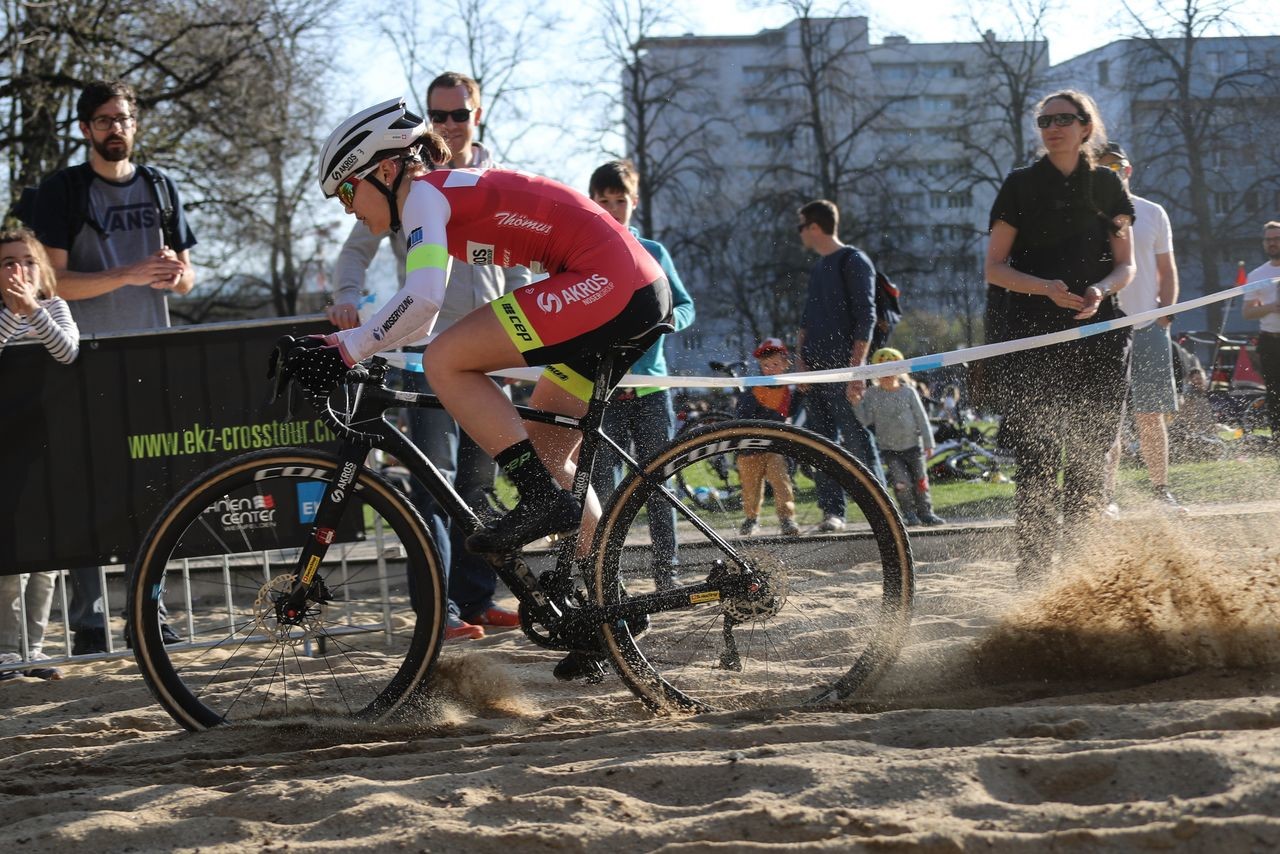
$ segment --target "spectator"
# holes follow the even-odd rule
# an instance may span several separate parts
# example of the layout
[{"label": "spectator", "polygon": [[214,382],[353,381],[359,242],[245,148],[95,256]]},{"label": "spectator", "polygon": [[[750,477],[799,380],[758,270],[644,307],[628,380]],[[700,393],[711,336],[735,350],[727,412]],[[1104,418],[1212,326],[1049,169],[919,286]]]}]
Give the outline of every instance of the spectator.
[{"label": "spectator", "polygon": [[[77,357],[79,346],[79,332],[65,301],[56,295],[56,281],[46,253],[31,231],[20,229],[0,232],[0,296],[4,299],[0,312],[0,353],[10,341],[29,336],[40,341],[56,361],[67,365]],[[0,662],[44,659],[43,640],[51,608],[57,573],[48,571],[17,575],[0,575]],[[61,679],[62,673],[54,667],[37,667],[23,671],[26,675],[46,679]],[[0,680],[16,677],[17,671],[0,671]],[[25,654],[23,642],[23,611],[25,615]]]},{"label": "spectator", "polygon": [[[798,210],[798,229],[802,245],[820,256],[810,273],[803,323],[798,335],[799,371],[857,367],[864,363],[876,318],[875,305],[875,269],[862,251],[842,243],[837,236],[840,212],[833,202],[817,199]],[[809,429],[843,445],[880,478],[880,462],[872,436],[854,415],[852,404],[861,399],[866,382],[854,379],[846,384],[830,383],[798,386],[804,394]],[[818,505],[824,516],[819,529],[827,533],[844,529],[845,500],[841,489],[828,478],[820,476],[817,485]]]},{"label": "spectator", "polygon": [[[900,509],[907,525],[940,525],[947,521],[934,513],[925,461],[933,453],[934,441],[931,425],[920,396],[914,388],[903,381],[904,375],[891,375],[877,379],[877,387],[869,388],[854,410],[867,429],[875,429],[878,446]],[[903,353],[893,348],[883,348],[872,354],[871,363],[876,364],[904,360]]]},{"label": "spectator", "polygon": [[[463,532],[451,525],[447,516],[416,480],[412,486],[413,499],[430,525],[448,576],[449,611],[445,638],[457,640],[483,637],[485,628],[508,628],[520,625],[517,613],[493,603],[497,580],[491,563],[465,549]],[[485,491],[493,486],[497,468],[491,460],[443,409],[412,408],[405,412],[409,436],[473,508],[485,508]],[[427,93],[429,125],[444,137],[453,155],[447,168],[489,168],[498,166],[489,151],[475,138],[483,116],[480,87],[469,76],[447,71],[430,82]],[[530,281],[528,269],[495,267],[493,258],[472,253],[475,264],[452,263],[443,304],[430,338],[442,333],[465,315]],[[363,222],[356,222],[341,250],[335,267],[336,293],[328,318],[342,330],[359,326],[358,304],[365,288],[366,274],[386,234],[373,235]],[[405,277],[406,235],[398,234],[391,239],[401,287]],[[417,392],[431,392],[422,372],[403,372],[405,390]],[[409,352],[423,353],[426,338],[402,348]]]},{"label": "spectator", "polygon": [[[174,182],[158,170],[135,166],[132,157],[139,116],[135,91],[126,82],[116,81],[91,81],[80,94],[76,107],[80,131],[89,146],[87,164],[61,170],[43,180],[38,190],[33,229],[47,250],[61,293],[82,333],[102,333],[169,327],[168,294],[188,294],[196,281],[188,250],[197,243],[186,221]],[[69,621],[74,634],[73,655],[107,651],[107,622],[97,568],[72,570],[72,598]],[[181,640],[163,621],[161,630],[166,643]]]},{"label": "spectator", "polygon": [[[613,160],[594,170],[589,182],[589,196],[618,222],[629,230],[661,266],[671,287],[675,328],[677,332],[690,326],[695,318],[694,304],[683,283],[666,248],[659,242],[643,238],[629,222],[639,203],[638,188],[639,176],[629,160]],[[641,461],[653,455],[672,438],[675,420],[670,392],[664,387],[648,386],[635,388],[619,388],[614,391],[602,426],[606,434],[624,448],[631,446],[635,457]],[[678,560],[674,507],[667,501],[657,498],[647,503],[652,552],[652,571],[655,582],[661,591],[676,585]],[[601,444],[592,473],[592,485],[601,502],[605,502],[616,487],[621,473],[621,462],[611,447]],[[647,376],[667,376],[663,339],[659,339],[631,368],[630,373]]]},{"label": "spectator", "polygon": [[[1130,227],[1135,210],[1117,174],[1094,163],[1106,140],[1104,125],[1092,100],[1086,94],[1068,90],[1049,95],[1038,104],[1035,116],[1045,154],[1031,166],[1011,171],[1001,186],[991,212],[985,276],[1004,298],[998,314],[1011,337],[1035,336],[1122,316],[1114,295],[1134,276]],[[1105,459],[1119,428],[1128,375],[1129,333],[1127,328],[1015,354],[1003,381],[1004,439],[1016,454],[1018,469],[1015,497],[1019,582],[1028,584],[1049,564],[1061,538],[1060,511],[1071,535],[1079,536],[1082,525],[1099,517],[1104,494]],[[1064,477],[1059,491],[1059,469]]]},{"label": "spectator", "polygon": [[[763,483],[767,480],[773,491],[775,509],[780,525],[780,533],[786,537],[797,537],[801,532],[795,520],[794,488],[786,459],[778,453],[738,451],[737,464],[741,483],[744,517],[740,530],[742,536],[754,535],[758,529],[758,518],[764,499]],[[739,398],[736,414],[739,418],[789,422],[794,399],[791,386],[754,386]],[[767,338],[753,351],[762,375],[771,376],[785,373],[790,369],[791,360],[785,344],[778,338]]]},{"label": "spectator", "polygon": [[[1141,453],[1147,468],[1155,500],[1170,510],[1185,512],[1168,487],[1169,445],[1166,417],[1178,411],[1178,401],[1173,362],[1173,349],[1169,329],[1173,318],[1169,315],[1133,329],[1129,400],[1137,428]],[[1161,205],[1130,194],[1136,213],[1132,233],[1135,274],[1131,283],[1118,294],[1120,308],[1127,314],[1137,314],[1177,303],[1179,288],[1178,274],[1174,258],[1169,218]],[[1121,146],[1109,142],[1099,159],[1099,164],[1118,174],[1126,190],[1130,190],[1131,162]],[[1108,457],[1107,496],[1112,497],[1121,455],[1120,438],[1118,434]],[[1119,506],[1110,501],[1104,514],[1113,519],[1119,515]]]},{"label": "spectator", "polygon": [[1248,276],[1248,282],[1272,279],[1271,285],[1251,294],[1244,304],[1242,310],[1244,319],[1260,321],[1260,333],[1258,347],[1259,365],[1266,387],[1267,412],[1271,430],[1273,449],[1280,449],[1280,284],[1273,280],[1280,279],[1280,221],[1271,221],[1264,224],[1263,247],[1269,260],[1252,271]]}]

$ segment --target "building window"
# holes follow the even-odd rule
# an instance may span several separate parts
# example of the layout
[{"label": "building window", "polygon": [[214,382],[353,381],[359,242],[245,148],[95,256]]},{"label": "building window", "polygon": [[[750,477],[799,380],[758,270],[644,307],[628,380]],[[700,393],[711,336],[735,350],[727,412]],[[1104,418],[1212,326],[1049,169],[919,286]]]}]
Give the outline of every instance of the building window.
[{"label": "building window", "polygon": [[1109,61],[1104,59],[1099,61],[1097,64],[1097,73],[1099,85],[1109,85]]},{"label": "building window", "polygon": [[959,192],[948,194],[948,207],[952,209],[966,209],[972,207],[972,194],[968,191],[964,192]]},{"label": "building window", "polygon": [[893,81],[907,81],[912,79],[916,76],[917,70],[915,64],[893,63],[891,64],[877,64],[873,66],[874,72],[879,79]]},{"label": "building window", "polygon": [[1225,214],[1230,212],[1232,208],[1233,194],[1225,192],[1214,192],[1214,212],[1218,214]]}]

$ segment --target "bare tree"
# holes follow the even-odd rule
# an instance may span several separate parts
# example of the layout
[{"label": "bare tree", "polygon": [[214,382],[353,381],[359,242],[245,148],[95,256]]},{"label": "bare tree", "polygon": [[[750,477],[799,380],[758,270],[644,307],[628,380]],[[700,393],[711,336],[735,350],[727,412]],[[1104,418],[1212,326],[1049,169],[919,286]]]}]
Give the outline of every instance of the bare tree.
[{"label": "bare tree", "polygon": [[[713,152],[716,130],[729,127],[729,120],[706,107],[715,102],[715,91],[708,81],[710,70],[700,51],[679,49],[679,40],[662,35],[678,28],[680,20],[668,4],[651,0],[602,0],[599,7],[604,48],[600,63],[619,72],[621,85],[616,77],[591,82],[589,96],[602,103],[604,120],[589,140],[593,152],[605,151],[611,157],[629,157],[639,172],[641,206],[637,210],[638,228],[645,235],[660,236],[657,222],[671,219],[660,217],[657,211],[687,206],[692,189],[719,172]],[[620,124],[625,150],[610,149]]]},{"label": "bare tree", "polygon": [[5,54],[0,59],[0,96],[11,195],[69,162],[84,149],[74,113],[75,98],[90,79],[120,77],[138,91],[140,117],[136,159],[158,165],[173,175],[201,240],[194,260],[217,272],[211,277],[201,276],[195,293],[172,303],[174,316],[191,321],[241,315],[268,307],[278,314],[293,314],[298,308],[298,293],[320,263],[314,235],[320,226],[309,207],[318,197],[311,177],[327,62],[326,43],[316,38],[337,3],[296,0],[163,0],[145,3],[128,0],[69,0],[57,3],[16,2],[5,2]]},{"label": "bare tree", "polygon": [[957,186],[968,188],[984,184],[997,190],[1010,170],[1029,162],[1035,145],[1029,133],[1031,113],[1036,102],[1045,92],[1048,81],[1048,42],[1045,35],[1046,22],[1056,5],[1051,0],[1017,0],[1013,3],[986,4],[969,8],[969,23],[977,37],[982,60],[978,78],[986,85],[981,99],[975,103],[971,119],[958,127],[957,138],[963,150],[954,179]]},{"label": "bare tree", "polygon": [[[1224,263],[1231,260],[1224,252],[1242,225],[1230,215],[1242,212],[1250,189],[1280,187],[1280,176],[1252,169],[1242,171],[1243,160],[1221,159],[1223,153],[1241,154],[1269,149],[1264,118],[1274,110],[1274,88],[1280,72],[1263,51],[1250,50],[1245,44],[1214,42],[1214,35],[1237,32],[1234,20],[1240,3],[1233,0],[1181,0],[1157,3],[1158,14],[1154,19],[1121,0],[1136,34],[1126,82],[1134,127],[1141,136],[1137,147],[1144,157],[1143,174],[1161,175],[1151,194],[1169,209],[1175,224],[1184,224],[1193,236],[1179,247],[1184,258],[1192,258],[1200,276],[1183,276],[1189,292],[1207,294],[1219,290]],[[1210,323],[1216,327],[1222,307],[1210,307]]]},{"label": "bare tree", "polygon": [[[405,19],[398,18],[381,32],[391,41],[423,115],[426,108],[426,88],[430,81],[446,70],[462,71],[480,83],[485,117],[477,136],[502,160],[507,160],[517,129],[527,130],[525,96],[537,87],[533,60],[540,35],[558,26],[560,18],[551,6],[527,2],[517,4],[495,0],[450,0],[428,18],[419,0],[412,0]],[[501,132],[510,128],[510,137]]]}]

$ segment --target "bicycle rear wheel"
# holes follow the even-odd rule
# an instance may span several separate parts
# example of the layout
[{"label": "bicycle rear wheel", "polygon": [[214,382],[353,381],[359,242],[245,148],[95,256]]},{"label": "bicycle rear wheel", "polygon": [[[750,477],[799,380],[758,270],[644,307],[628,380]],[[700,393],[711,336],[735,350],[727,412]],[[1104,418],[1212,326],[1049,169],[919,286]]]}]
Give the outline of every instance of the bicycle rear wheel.
[{"label": "bicycle rear wheel", "polygon": [[[763,450],[780,457],[772,463],[776,482],[784,472],[791,485],[782,484],[783,508],[776,523],[774,500],[760,509],[756,530],[750,531],[742,508],[684,506],[707,528],[701,531],[687,517],[679,516],[680,583],[693,584],[747,566],[768,584],[769,595],[761,598],[690,594],[688,608],[650,614],[646,630],[634,636],[624,622],[602,628],[603,644],[621,678],[651,709],[661,712],[807,705],[847,698],[870,685],[895,660],[909,624],[913,593],[913,562],[906,531],[887,494],[865,467],[842,449],[811,432],[768,422],[737,421],[673,444],[645,467],[653,482],[636,475],[621,485],[601,522],[591,595],[598,605],[610,605],[657,589],[649,561],[649,548],[635,524],[639,512],[664,478],[717,457],[735,455],[734,476],[740,478],[744,459]],[[848,527],[843,532],[824,532],[822,522],[843,503]],[[794,522],[801,532],[787,531],[786,493],[794,493]],[[764,490],[746,490],[748,504]]]},{"label": "bicycle rear wheel", "polygon": [[[702,466],[693,466],[676,473],[674,479],[677,495],[695,507],[714,508],[724,508],[740,506],[740,497],[733,472],[734,462],[732,455],[723,455],[705,461]],[[696,421],[686,422],[674,439],[679,441],[733,420],[733,416],[729,413],[713,410],[702,414]]]},{"label": "bicycle rear wheel", "polygon": [[[167,504],[142,542],[129,595],[135,659],[153,695],[178,723],[192,731],[228,722],[300,714],[379,720],[414,707],[415,690],[429,674],[440,649],[445,611],[443,575],[437,553],[415,508],[380,475],[364,470],[356,480],[355,493],[318,572],[330,594],[324,603],[313,603],[300,624],[290,626],[277,618],[273,599],[289,589],[301,546],[314,532],[314,511],[339,463],[335,456],[310,450],[284,448],[243,455],[207,471]],[[162,641],[156,605],[163,598],[170,623],[183,641],[169,646]]]}]

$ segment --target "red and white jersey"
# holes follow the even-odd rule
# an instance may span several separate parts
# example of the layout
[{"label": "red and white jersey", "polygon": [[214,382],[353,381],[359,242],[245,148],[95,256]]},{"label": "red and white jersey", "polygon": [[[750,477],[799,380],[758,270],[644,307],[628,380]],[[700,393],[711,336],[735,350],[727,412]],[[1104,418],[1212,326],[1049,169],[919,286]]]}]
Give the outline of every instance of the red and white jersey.
[{"label": "red and white jersey", "polygon": [[[606,289],[612,298],[591,300],[603,313],[621,306],[635,291],[664,276],[659,265],[623,226],[585,195],[550,179],[511,170],[463,168],[430,172],[413,180],[401,217],[407,246],[405,287],[362,326],[338,334],[348,354],[357,360],[429,334],[443,301],[448,257],[476,265],[523,266],[553,275],[580,272],[583,282],[567,282],[561,302],[574,299],[576,286],[584,300]],[[606,313],[599,317],[600,324],[612,316]]]}]

